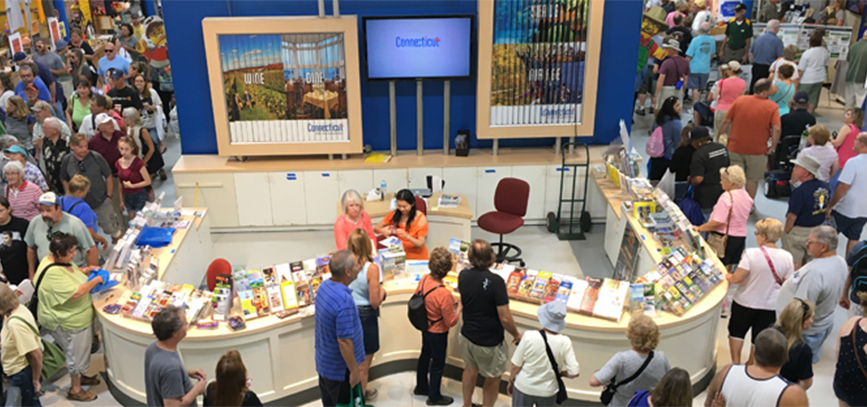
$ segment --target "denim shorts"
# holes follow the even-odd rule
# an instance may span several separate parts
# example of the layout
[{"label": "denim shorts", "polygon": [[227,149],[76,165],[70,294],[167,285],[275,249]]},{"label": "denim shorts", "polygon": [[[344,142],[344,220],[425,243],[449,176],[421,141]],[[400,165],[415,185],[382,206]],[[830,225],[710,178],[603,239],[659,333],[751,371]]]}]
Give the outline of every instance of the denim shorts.
[{"label": "denim shorts", "polygon": [[147,202],[149,198],[149,194],[145,189],[139,192],[134,194],[124,194],[123,199],[126,210],[130,213],[141,211]]},{"label": "denim shorts", "polygon": [[835,223],[835,227],[838,232],[843,234],[848,240],[859,240],[863,229],[867,222],[867,218],[850,218],[843,215],[836,211],[832,211],[833,219]]},{"label": "denim shorts", "polygon": [[379,311],[370,306],[357,306],[362,327],[365,352],[366,355],[371,355],[376,353],[380,349],[379,336],[379,332],[378,321]]},{"label": "denim shorts", "polygon": [[691,89],[704,90],[707,86],[708,79],[710,74],[695,74],[690,74],[688,78],[687,89]]}]

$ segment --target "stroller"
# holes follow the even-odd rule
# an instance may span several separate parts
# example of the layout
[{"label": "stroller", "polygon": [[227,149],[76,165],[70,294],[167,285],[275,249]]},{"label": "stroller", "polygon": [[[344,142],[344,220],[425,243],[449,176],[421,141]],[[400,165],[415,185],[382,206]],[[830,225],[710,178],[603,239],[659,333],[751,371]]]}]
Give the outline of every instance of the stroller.
[{"label": "stroller", "polygon": [[790,181],[794,165],[789,161],[796,158],[800,150],[802,135],[789,135],[781,138],[774,153],[769,159],[769,166],[770,170],[765,174],[764,193],[767,198],[774,198],[787,197],[791,195],[791,188]]}]

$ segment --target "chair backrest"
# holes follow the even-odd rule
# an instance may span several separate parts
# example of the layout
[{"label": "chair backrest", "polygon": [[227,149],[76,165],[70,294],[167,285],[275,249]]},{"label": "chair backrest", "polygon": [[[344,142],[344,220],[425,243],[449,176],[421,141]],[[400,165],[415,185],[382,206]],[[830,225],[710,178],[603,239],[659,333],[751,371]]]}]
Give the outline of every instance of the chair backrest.
[{"label": "chair backrest", "polygon": [[415,196],[416,205],[416,209],[421,212],[427,217],[426,204],[423,198],[419,196]]},{"label": "chair backrest", "polygon": [[526,181],[515,178],[505,178],[500,180],[495,191],[494,204],[497,211],[503,212],[522,217],[526,215],[530,190],[530,186]]},{"label": "chair backrest", "polygon": [[207,270],[206,276],[207,280],[207,284],[209,291],[214,291],[215,287],[216,279],[217,274],[232,274],[232,269],[231,265],[226,259],[218,258],[213,261],[209,266]]}]

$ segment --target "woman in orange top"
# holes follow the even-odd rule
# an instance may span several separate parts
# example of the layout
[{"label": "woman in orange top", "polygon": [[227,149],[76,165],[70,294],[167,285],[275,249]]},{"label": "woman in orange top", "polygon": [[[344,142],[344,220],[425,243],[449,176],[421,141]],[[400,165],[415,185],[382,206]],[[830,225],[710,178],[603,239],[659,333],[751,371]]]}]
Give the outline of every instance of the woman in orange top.
[{"label": "woman in orange top", "polygon": [[[428,395],[427,405],[448,405],[453,402],[453,398],[441,395],[440,388],[447,350],[449,329],[457,324],[462,308],[462,303],[454,300],[451,292],[443,286],[442,280],[452,268],[452,258],[447,249],[438,246],[431,254],[429,264],[430,274],[422,278],[418,285],[416,291],[426,295],[425,304],[429,326],[427,330],[422,332],[423,345],[417,366],[417,383],[413,392],[417,395]],[[428,380],[428,366],[430,366],[430,376]]]},{"label": "woman in orange top", "polygon": [[409,189],[401,189],[395,196],[397,209],[393,212],[388,214],[383,220],[378,223],[374,229],[377,234],[387,237],[396,236],[402,241],[407,260],[427,260],[429,256],[425,244],[428,231],[428,223],[425,215],[416,208],[415,197]]}]

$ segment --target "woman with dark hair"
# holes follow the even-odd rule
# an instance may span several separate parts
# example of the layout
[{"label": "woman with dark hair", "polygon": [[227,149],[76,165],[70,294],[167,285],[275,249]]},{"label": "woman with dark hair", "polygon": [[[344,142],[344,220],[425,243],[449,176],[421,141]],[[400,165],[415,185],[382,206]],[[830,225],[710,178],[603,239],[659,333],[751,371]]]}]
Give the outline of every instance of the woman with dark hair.
[{"label": "woman with dark hair", "polygon": [[637,392],[628,405],[636,407],[651,407],[655,406],[676,407],[689,407],[693,405],[693,396],[692,385],[689,373],[685,369],[674,367],[662,376],[657,384],[650,390],[643,390]]},{"label": "woman with dark hair", "polygon": [[91,100],[93,95],[90,80],[85,76],[81,74],[76,82],[76,90],[71,97],[70,102],[67,107],[66,114],[67,122],[73,125],[73,131],[77,132],[84,118],[91,114],[90,110]]},{"label": "woman with dark hair", "polygon": [[655,127],[662,127],[664,150],[662,157],[652,157],[650,160],[651,169],[648,178],[652,181],[656,181],[660,180],[668,168],[672,157],[682,137],[682,132],[683,128],[680,117],[682,105],[677,96],[670,96],[663,102],[662,107],[657,114],[655,121]]},{"label": "woman with dark hair", "polygon": [[6,110],[6,104],[11,96],[15,95],[14,91],[15,87],[12,83],[8,75],[4,72],[0,72],[0,93],[0,108]]},{"label": "woman with dark hair", "polygon": [[50,253],[42,259],[34,276],[34,281],[39,282],[39,298],[37,318],[41,326],[49,332],[66,355],[67,368],[71,377],[71,386],[67,394],[67,399],[75,401],[92,401],[96,399],[96,395],[83,389],[82,386],[95,386],[101,383],[98,376],[84,376],[90,366],[90,360],[92,339],[93,309],[90,291],[104,280],[99,275],[88,281],[88,274],[94,267],[81,270],[75,265],[73,260],[77,251],[78,241],[73,235],[57,231],[52,237],[49,246]]},{"label": "woman with dark hair", "polygon": [[417,381],[413,394],[428,396],[427,405],[450,405],[453,401],[453,397],[443,396],[440,391],[447,351],[449,330],[456,325],[463,308],[462,303],[455,300],[450,291],[444,288],[443,279],[452,268],[452,257],[446,248],[438,247],[431,252],[428,264],[431,273],[421,278],[415,292],[423,294],[428,294],[425,298],[425,306],[429,325],[427,330],[422,331],[422,347],[417,366]]},{"label": "woman with dark hair", "polygon": [[402,189],[395,194],[396,210],[388,214],[383,220],[378,223],[374,229],[377,234],[387,237],[396,236],[402,241],[407,260],[427,260],[429,256],[425,244],[428,231],[428,223],[425,215],[417,209],[415,197],[409,189]]},{"label": "woman with dark hair", "polygon": [[2,264],[2,271],[6,278],[10,284],[18,285],[22,281],[29,278],[27,258],[27,246],[24,240],[29,223],[27,220],[12,215],[12,209],[8,199],[4,197],[0,197],[0,232],[4,237],[2,244],[0,244],[0,264]]},{"label": "woman with dark hair", "polygon": [[92,87],[96,79],[96,73],[91,65],[86,60],[84,51],[79,48],[72,48],[67,52],[66,56],[69,63],[73,80],[73,85],[77,90],[82,77],[86,78]]},{"label": "woman with dark hair", "polygon": [[847,161],[857,155],[854,150],[854,142],[860,132],[860,128],[864,125],[865,111],[858,107],[847,109],[844,115],[844,125],[838,133],[836,137],[831,140],[832,145],[837,149],[839,168],[843,169]]},{"label": "woman with dark hair", "polygon": [[369,370],[375,353],[379,350],[379,327],[378,322],[379,308],[386,297],[386,293],[380,282],[380,269],[373,261],[373,244],[371,238],[364,229],[357,228],[351,232],[347,241],[347,249],[354,254],[358,262],[362,267],[355,280],[350,283],[348,287],[352,290],[352,297],[357,307],[363,333],[365,359],[359,366],[361,384],[365,400],[374,400],[378,391],[368,388]]},{"label": "woman with dark hair", "polygon": [[809,39],[809,49],[802,54],[798,67],[800,78],[799,90],[807,93],[809,97],[807,111],[812,114],[815,111],[822,88],[827,76],[827,69],[830,59],[830,52],[823,44],[823,38],[824,30],[820,28],[813,31]]},{"label": "woman with dark hair", "polygon": [[203,407],[238,407],[257,407],[263,405],[255,393],[249,389],[250,385],[246,369],[240,354],[237,350],[230,350],[223,355],[218,362],[216,369],[216,381],[209,383],[204,394]]},{"label": "woman with dark hair", "polygon": [[[862,406],[867,405],[867,373],[864,366],[867,366],[867,314],[867,307],[862,306],[862,315],[854,316],[845,322],[838,332],[837,355],[836,367],[834,375],[833,388],[840,406]],[[854,287],[854,293],[860,300],[861,305],[867,303],[867,288],[862,285]]]},{"label": "woman with dark hair", "polygon": [[773,83],[771,90],[771,95],[769,99],[778,105],[780,117],[788,113],[789,113],[789,104],[795,92],[796,88],[793,78],[795,68],[790,65],[783,65],[778,68],[778,73],[776,73],[772,79]]},{"label": "woman with dark hair", "polygon": [[123,23],[120,28],[120,33],[119,40],[121,44],[127,51],[131,52],[135,52],[135,47],[138,40],[135,35],[131,24]]}]

